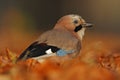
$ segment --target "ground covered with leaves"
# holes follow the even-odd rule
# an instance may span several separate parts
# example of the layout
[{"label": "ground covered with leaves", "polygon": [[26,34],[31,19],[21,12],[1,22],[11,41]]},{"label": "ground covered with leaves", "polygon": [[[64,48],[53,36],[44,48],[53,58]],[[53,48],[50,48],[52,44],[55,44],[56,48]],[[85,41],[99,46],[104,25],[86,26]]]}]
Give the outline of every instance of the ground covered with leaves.
[{"label": "ground covered with leaves", "polygon": [[99,35],[99,37],[95,35],[91,35],[85,36],[84,40],[82,45],[83,45],[80,55],[76,58],[68,60],[61,60],[59,57],[57,60],[57,57],[51,57],[56,59],[52,60],[54,59],[47,59],[41,62],[38,62],[32,59],[27,60],[25,61],[15,62],[17,58],[20,54],[34,39],[33,37],[28,37],[21,35],[18,36],[22,36],[17,39],[13,37],[9,40],[7,40],[11,38],[7,37],[4,37],[5,35],[0,39],[2,39],[0,43],[0,80],[120,80],[120,38],[117,36]]}]

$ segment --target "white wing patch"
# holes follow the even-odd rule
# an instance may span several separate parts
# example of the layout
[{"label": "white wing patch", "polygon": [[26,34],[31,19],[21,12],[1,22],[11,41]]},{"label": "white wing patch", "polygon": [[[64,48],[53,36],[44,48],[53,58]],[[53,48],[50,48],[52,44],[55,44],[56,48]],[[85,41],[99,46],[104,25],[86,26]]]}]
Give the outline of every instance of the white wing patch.
[{"label": "white wing patch", "polygon": [[53,53],[51,49],[47,49],[49,50],[46,50],[47,55],[48,54],[52,54]]}]

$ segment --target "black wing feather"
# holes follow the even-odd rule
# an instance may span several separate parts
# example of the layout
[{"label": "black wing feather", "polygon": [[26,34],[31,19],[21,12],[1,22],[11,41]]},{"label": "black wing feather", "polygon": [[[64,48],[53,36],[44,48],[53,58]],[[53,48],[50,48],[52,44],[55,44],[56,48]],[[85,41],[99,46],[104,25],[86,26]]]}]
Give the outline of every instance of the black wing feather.
[{"label": "black wing feather", "polygon": [[38,43],[38,41],[35,42],[28,47],[19,57],[18,60],[26,59],[34,57],[43,56],[41,55],[46,55],[46,53],[47,55],[46,50],[51,49],[53,53],[59,50],[60,48],[54,46],[48,45],[45,43]]}]

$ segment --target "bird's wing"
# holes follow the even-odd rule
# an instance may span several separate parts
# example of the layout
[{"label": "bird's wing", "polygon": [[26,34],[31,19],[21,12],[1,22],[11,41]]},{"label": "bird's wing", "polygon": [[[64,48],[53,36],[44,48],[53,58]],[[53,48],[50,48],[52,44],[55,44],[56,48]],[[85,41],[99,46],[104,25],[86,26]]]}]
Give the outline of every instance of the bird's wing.
[{"label": "bird's wing", "polygon": [[51,56],[52,54],[57,52],[58,50],[58,54],[56,55],[66,55],[68,53],[75,51],[75,52],[79,52],[80,48],[80,44],[79,40],[78,40],[71,34],[69,32],[56,30],[50,30],[50,31],[43,33],[38,39],[37,41],[32,44],[19,56],[18,60],[22,60],[20,59],[24,60],[30,58],[41,56],[49,56],[49,55]]},{"label": "bird's wing", "polygon": [[51,30],[43,34],[39,37],[37,41],[39,41],[39,43],[45,42],[46,44],[58,47],[58,48],[69,51],[73,50],[77,53],[79,53],[79,52],[81,48],[81,44],[80,40],[75,37],[72,33],[66,30],[62,30],[54,29],[52,30]]},{"label": "bird's wing", "polygon": [[[46,43],[38,43],[38,41],[37,41],[31,44],[25,51],[19,56],[18,60],[24,60],[29,58],[38,57],[38,56],[43,56],[43,55],[46,55],[46,58],[47,56],[52,56],[52,54],[51,53],[54,53],[60,49],[58,47],[48,45]],[[47,55],[46,55],[47,54]]]}]

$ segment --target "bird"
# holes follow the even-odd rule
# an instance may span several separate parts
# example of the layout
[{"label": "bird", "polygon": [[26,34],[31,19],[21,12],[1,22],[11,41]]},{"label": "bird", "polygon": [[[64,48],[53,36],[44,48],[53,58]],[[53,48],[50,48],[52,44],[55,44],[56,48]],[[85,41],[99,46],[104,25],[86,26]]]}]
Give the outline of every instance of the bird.
[{"label": "bird", "polygon": [[57,22],[53,28],[54,29],[51,29],[41,34],[38,38],[38,39],[33,42],[29,47],[24,50],[18,58],[17,60],[19,61],[20,60],[26,60],[30,58],[37,59],[41,59],[46,58],[52,56],[56,56],[61,57],[61,60],[63,56],[67,56],[71,58],[73,58],[80,54],[81,49],[81,45],[83,37],[85,33],[85,30],[88,28],[92,27],[94,25],[90,23],[87,23],[80,15],[76,14],[69,14],[67,15],[66,15],[60,18]]}]

